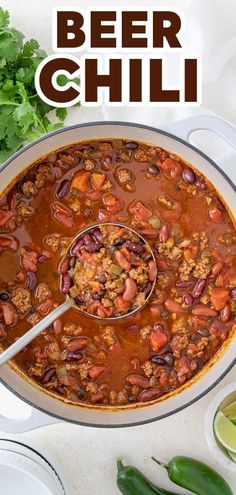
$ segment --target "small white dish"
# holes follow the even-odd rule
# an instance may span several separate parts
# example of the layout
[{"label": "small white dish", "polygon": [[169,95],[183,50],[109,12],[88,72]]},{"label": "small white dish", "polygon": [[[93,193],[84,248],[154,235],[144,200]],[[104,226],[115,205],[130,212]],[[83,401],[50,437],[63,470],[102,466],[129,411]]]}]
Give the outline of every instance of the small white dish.
[{"label": "small white dish", "polygon": [[215,415],[218,410],[222,409],[231,403],[236,399],[236,381],[229,384],[223,388],[215,395],[213,399],[210,403],[208,408],[206,412],[204,424],[204,429],[208,446],[214,457],[225,467],[230,470],[236,472],[236,464],[231,460],[223,446],[218,443],[214,434],[213,425]]}]

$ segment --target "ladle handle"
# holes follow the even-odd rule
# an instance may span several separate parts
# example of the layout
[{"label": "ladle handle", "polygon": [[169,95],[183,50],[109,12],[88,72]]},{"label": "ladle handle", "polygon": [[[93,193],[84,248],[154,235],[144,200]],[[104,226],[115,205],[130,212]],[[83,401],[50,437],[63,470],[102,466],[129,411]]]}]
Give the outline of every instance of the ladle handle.
[{"label": "ladle handle", "polygon": [[65,312],[72,307],[72,302],[69,300],[67,300],[50,313],[38,323],[34,326],[4,351],[0,355],[0,367],[6,363],[7,361],[11,359],[19,352],[25,347],[37,336],[46,328],[50,325]]}]

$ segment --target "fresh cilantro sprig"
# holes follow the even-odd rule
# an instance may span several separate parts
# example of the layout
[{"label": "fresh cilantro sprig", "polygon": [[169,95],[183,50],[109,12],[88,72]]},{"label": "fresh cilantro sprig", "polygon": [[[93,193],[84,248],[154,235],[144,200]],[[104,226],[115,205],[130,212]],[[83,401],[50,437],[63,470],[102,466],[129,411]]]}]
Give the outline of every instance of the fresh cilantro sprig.
[{"label": "fresh cilantro sprig", "polygon": [[62,127],[68,111],[64,108],[56,109],[57,122],[53,124],[48,115],[52,109],[49,105],[42,101],[36,92],[34,81],[35,72],[39,64],[47,55],[45,51],[40,48],[38,42],[34,39],[24,42],[24,35],[16,29],[9,26],[9,13],[0,7],[0,165],[15,152],[22,147],[25,142],[30,142],[46,133]]}]

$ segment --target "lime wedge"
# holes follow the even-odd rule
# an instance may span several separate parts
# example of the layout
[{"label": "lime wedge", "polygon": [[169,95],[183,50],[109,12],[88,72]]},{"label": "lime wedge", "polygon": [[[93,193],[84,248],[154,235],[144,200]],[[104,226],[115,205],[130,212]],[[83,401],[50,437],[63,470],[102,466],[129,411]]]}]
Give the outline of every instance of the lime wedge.
[{"label": "lime wedge", "polygon": [[222,411],[235,425],[236,423],[236,401],[234,401],[223,409]]},{"label": "lime wedge", "polygon": [[227,452],[232,461],[236,463],[236,454],[231,452],[231,451],[228,450]]},{"label": "lime wedge", "polygon": [[236,425],[235,425],[224,415],[222,411],[218,411],[214,419],[214,432],[219,442],[228,450],[236,454]]}]

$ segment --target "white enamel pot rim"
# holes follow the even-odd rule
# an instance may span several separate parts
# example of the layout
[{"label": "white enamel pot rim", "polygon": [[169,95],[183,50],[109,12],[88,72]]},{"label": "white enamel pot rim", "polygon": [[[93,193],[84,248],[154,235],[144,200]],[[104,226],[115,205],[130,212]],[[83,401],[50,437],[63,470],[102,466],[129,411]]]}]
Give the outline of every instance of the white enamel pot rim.
[{"label": "white enamel pot rim", "polygon": [[[183,409],[202,397],[221,381],[236,362],[236,339],[232,338],[231,342],[222,351],[213,365],[198,374],[198,378],[185,387],[178,393],[158,402],[138,407],[124,407],[117,410],[112,410],[108,408],[75,406],[64,402],[46,393],[29,381],[21,377],[10,364],[3,366],[0,371],[0,381],[15,394],[33,407],[31,418],[24,421],[13,421],[0,417],[0,430],[20,432],[64,420],[72,423],[100,427],[118,427],[131,426],[148,423],[171,415]],[[84,140],[112,138],[123,138],[151,143],[158,145],[181,156],[209,179],[215,186],[223,198],[225,198],[232,213],[236,216],[235,186],[223,171],[210,159],[196,148],[187,142],[189,134],[196,129],[211,129],[222,136],[236,148],[236,130],[227,123],[213,116],[198,116],[175,124],[172,128],[176,134],[180,130],[184,140],[168,132],[139,124],[120,122],[95,122],[75,125],[52,133],[43,137],[23,148],[4,164],[0,174],[0,189],[3,190],[19,173],[36,160],[59,148]]]}]

